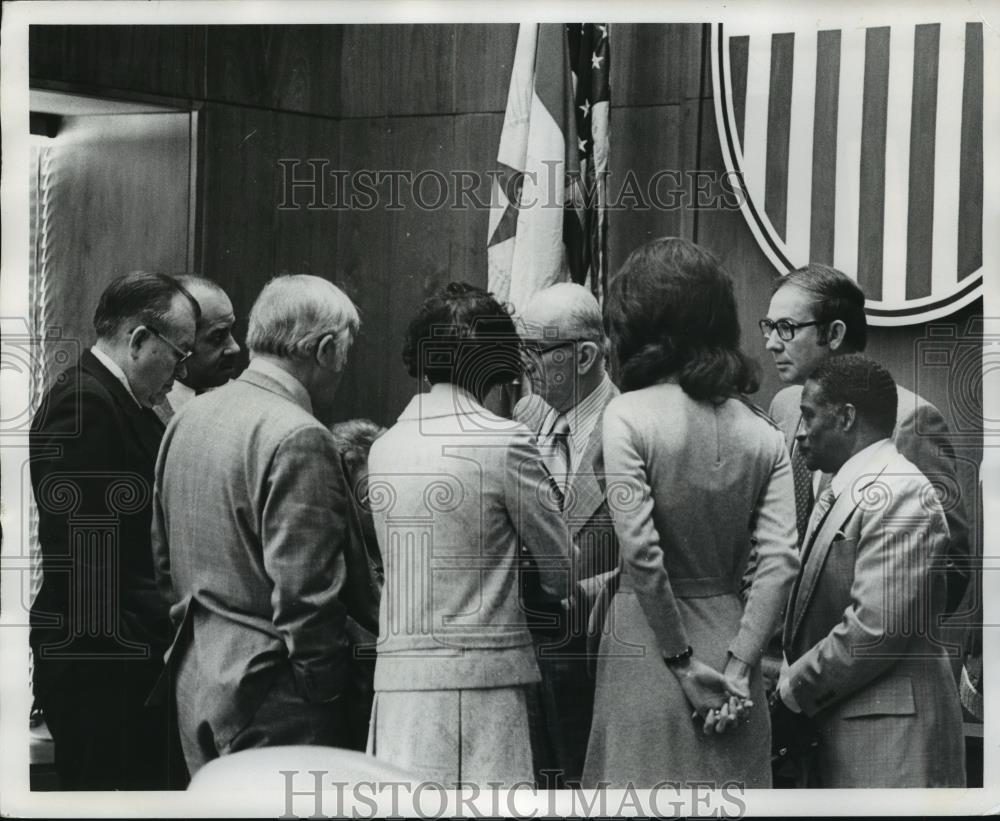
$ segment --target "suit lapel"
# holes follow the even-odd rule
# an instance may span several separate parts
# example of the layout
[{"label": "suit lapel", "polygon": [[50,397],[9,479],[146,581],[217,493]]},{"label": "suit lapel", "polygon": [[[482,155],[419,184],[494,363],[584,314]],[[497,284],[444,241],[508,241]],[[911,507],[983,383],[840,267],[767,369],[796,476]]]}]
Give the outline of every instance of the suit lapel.
[{"label": "suit lapel", "polygon": [[[863,482],[856,482],[850,487],[845,488],[836,499],[817,534],[801,571],[801,578],[797,590],[794,594],[794,609],[789,612],[786,627],[787,642],[790,646],[800,626],[836,535],[854,512],[860,502],[860,492],[878,478],[885,469],[884,465],[879,468],[878,472],[866,475]],[[804,544],[809,545],[808,534]]]},{"label": "suit lapel", "polygon": [[578,466],[570,478],[569,485],[570,508],[567,519],[571,533],[575,536],[606,501],[606,484],[603,453],[603,413],[610,401],[618,395],[618,391],[612,387],[591,434]]},{"label": "suit lapel", "polygon": [[587,447],[578,465],[570,477],[568,494],[569,506],[565,512],[570,531],[574,537],[605,501],[605,490],[602,439],[602,425],[600,419],[591,434]]},{"label": "suit lapel", "polygon": [[112,396],[121,415],[131,429],[141,448],[146,454],[151,462],[155,462],[164,430],[164,425],[151,409],[140,407],[117,378],[88,350],[81,355],[82,368],[96,378]]}]

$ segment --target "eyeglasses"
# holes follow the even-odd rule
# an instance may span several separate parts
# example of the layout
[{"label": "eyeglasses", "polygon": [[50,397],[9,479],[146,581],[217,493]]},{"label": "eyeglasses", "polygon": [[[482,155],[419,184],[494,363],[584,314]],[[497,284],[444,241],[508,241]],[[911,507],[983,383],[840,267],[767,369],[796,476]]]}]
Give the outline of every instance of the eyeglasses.
[{"label": "eyeglasses", "polygon": [[175,365],[176,368],[179,368],[189,360],[193,352],[183,350],[154,327],[150,325],[146,325],[147,330],[156,337],[165,343],[173,352],[177,358]]},{"label": "eyeglasses", "polygon": [[546,344],[537,340],[524,340],[519,343],[519,347],[522,353],[529,354],[540,357],[546,353],[567,347],[575,345],[578,340],[564,340]]},{"label": "eyeglasses", "polygon": [[765,318],[759,321],[759,327],[765,339],[769,338],[772,332],[776,329],[780,339],[785,342],[790,341],[794,338],[796,331],[801,328],[819,325],[824,323],[817,321],[812,321],[799,323],[785,319],[781,319],[774,321]]}]

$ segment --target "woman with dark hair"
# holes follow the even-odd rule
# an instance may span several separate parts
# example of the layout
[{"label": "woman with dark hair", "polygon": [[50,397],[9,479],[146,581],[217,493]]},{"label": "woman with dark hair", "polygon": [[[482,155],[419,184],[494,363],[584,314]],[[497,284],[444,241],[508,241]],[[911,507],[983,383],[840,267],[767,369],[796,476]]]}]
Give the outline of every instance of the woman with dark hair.
[{"label": "woman with dark hair", "polygon": [[531,638],[519,605],[516,578],[520,544],[533,554],[543,589],[555,607],[567,596],[571,539],[560,514],[555,491],[526,427],[491,413],[482,404],[490,390],[520,375],[519,340],[510,315],[487,291],[462,283],[449,283],[427,300],[407,330],[403,358],[411,375],[430,383],[430,391],[415,396],[394,425],[374,443],[369,456],[368,497],[384,562],[385,584],[381,601],[374,704],[368,745],[370,753],[437,784],[500,782],[506,785],[534,780],[526,699],[528,687],[540,680]]},{"label": "woman with dark hair", "polygon": [[[598,662],[595,708],[583,782],[650,787],[660,782],[741,782],[746,788],[770,786],[770,726],[758,660],[776,626],[798,569],[791,467],[781,432],[743,397],[757,388],[755,365],[738,349],[739,326],[731,282],[713,255],[686,240],[664,237],[634,250],[610,285],[604,313],[623,392],[607,406],[603,427],[608,496],[623,559],[620,585],[606,619]],[[757,543],[758,564],[745,606],[739,592],[752,541]]]}]

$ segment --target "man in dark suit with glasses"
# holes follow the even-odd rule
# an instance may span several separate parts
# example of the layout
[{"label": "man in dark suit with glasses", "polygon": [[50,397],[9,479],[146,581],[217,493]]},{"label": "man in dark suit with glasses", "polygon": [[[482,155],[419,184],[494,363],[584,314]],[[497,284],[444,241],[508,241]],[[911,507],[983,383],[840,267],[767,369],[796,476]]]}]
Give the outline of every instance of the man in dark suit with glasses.
[{"label": "man in dark suit with glasses", "polygon": [[146,707],[143,703],[160,673],[171,633],[167,609],[154,584],[150,534],[154,465],[164,428],[152,408],[163,400],[178,375],[183,375],[194,339],[199,306],[173,278],[161,273],[136,272],[114,279],[103,292],[93,318],[98,341],[52,383],[31,423],[31,480],[38,511],[43,583],[31,610],[31,644],[34,656],[34,689],[55,744],[55,764],[62,790],[153,789],[183,786],[186,780],[174,723],[164,705]]}]

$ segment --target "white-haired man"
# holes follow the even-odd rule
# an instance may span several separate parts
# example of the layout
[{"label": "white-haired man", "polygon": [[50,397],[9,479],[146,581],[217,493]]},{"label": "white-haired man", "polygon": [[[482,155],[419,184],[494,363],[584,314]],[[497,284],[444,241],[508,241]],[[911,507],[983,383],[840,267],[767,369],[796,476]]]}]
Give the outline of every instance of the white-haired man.
[{"label": "white-haired man", "polygon": [[293,744],[341,745],[345,729],[339,697],[347,675],[348,658],[344,606],[337,600],[345,579],[346,489],[329,429],[333,400],[359,320],[355,306],[338,288],[317,276],[280,276],[267,284],[251,310],[247,341],[252,361],[240,378],[192,402],[168,427],[157,462],[153,522],[153,544],[158,586],[169,601],[176,635],[167,659],[174,674],[182,745],[192,775],[209,759],[247,748]]},{"label": "white-haired man", "polygon": [[[520,312],[524,369],[532,392],[517,404],[513,415],[535,433],[550,473],[561,490],[564,517],[581,553],[574,577],[583,581],[616,568],[618,560],[617,544],[606,499],[601,421],[606,405],[619,393],[605,370],[606,343],[600,306],[586,287],[562,282],[536,293]],[[586,752],[593,699],[593,681],[589,674],[585,630],[591,598],[577,594],[568,613],[540,613],[533,628],[543,679],[536,716],[536,767],[542,774],[556,772],[556,787],[579,780]],[[527,577],[523,593],[527,607],[538,610],[532,579]]]}]

